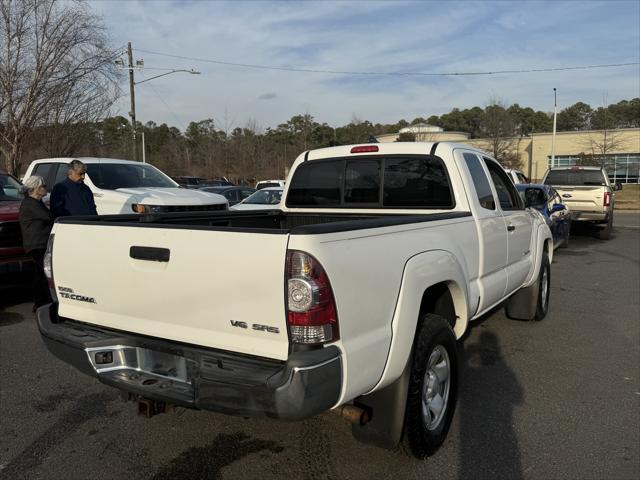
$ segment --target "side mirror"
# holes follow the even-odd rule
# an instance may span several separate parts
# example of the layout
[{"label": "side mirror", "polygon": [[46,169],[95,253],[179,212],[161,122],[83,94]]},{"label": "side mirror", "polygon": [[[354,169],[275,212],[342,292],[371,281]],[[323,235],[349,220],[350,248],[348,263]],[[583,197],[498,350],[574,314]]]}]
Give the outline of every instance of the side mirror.
[{"label": "side mirror", "polygon": [[552,206],[551,213],[554,213],[564,211],[566,210],[566,206],[563,204],[555,204]]}]

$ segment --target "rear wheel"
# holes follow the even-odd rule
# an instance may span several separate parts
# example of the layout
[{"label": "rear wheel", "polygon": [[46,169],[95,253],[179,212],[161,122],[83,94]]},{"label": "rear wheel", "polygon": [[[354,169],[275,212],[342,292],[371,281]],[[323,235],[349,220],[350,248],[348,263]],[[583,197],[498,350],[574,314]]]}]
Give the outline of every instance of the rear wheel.
[{"label": "rear wheel", "polygon": [[569,222],[567,226],[566,231],[561,248],[566,248],[569,246],[570,236],[571,222]]},{"label": "rear wheel", "polygon": [[613,215],[611,215],[605,227],[599,230],[598,234],[598,238],[602,240],[608,240],[610,239],[613,227],[612,228],[613,219]]},{"label": "rear wheel", "polygon": [[548,310],[550,294],[550,266],[547,254],[544,251],[543,255],[538,280],[538,292],[535,317],[533,318],[537,321],[540,321],[546,317]]},{"label": "rear wheel", "polygon": [[419,329],[415,341],[405,419],[405,441],[412,454],[418,458],[424,458],[434,453],[443,442],[448,432],[454,412],[457,396],[458,367],[455,336],[448,322],[443,318],[434,314],[426,314],[421,317]]}]

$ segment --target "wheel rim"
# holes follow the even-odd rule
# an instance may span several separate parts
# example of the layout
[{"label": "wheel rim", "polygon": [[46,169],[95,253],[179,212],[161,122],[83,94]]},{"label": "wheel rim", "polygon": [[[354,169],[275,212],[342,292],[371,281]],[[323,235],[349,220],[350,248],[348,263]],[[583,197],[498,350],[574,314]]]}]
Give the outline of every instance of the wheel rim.
[{"label": "wheel rim", "polygon": [[546,311],[547,305],[547,299],[549,287],[548,276],[548,269],[544,267],[543,274],[541,284],[541,307],[543,311]]},{"label": "wheel rim", "polygon": [[450,383],[451,365],[448,353],[442,345],[437,345],[432,352],[429,358],[423,381],[422,396],[422,410],[423,422],[427,430],[434,430],[440,425],[447,411],[450,388]]}]

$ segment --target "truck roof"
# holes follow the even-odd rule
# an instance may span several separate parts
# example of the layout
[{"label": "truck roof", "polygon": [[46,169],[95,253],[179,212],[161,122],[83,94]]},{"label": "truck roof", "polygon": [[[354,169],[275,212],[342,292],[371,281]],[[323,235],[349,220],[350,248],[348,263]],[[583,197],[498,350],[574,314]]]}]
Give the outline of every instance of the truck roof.
[{"label": "truck roof", "polygon": [[112,163],[129,164],[139,164],[143,162],[129,160],[108,158],[104,157],[55,157],[53,158],[47,158],[34,160],[32,163],[69,163],[74,160],[79,160],[86,164]]},{"label": "truck roof", "polygon": [[574,165],[573,166],[557,167],[553,167],[549,169],[551,170],[603,170],[603,167],[593,166],[582,166]]},{"label": "truck roof", "polygon": [[[444,148],[450,153],[457,148],[474,151],[488,156],[487,152],[478,149],[465,144],[461,144],[453,142],[394,142],[392,143],[368,143],[338,146],[312,150],[308,152],[307,160],[316,160],[328,158],[349,156],[355,158],[362,156],[369,156],[372,154],[404,154],[419,155],[430,154],[436,145],[436,154]],[[371,150],[354,153],[351,151],[356,147],[366,147],[371,148]],[[377,146],[377,150],[372,149]]]}]

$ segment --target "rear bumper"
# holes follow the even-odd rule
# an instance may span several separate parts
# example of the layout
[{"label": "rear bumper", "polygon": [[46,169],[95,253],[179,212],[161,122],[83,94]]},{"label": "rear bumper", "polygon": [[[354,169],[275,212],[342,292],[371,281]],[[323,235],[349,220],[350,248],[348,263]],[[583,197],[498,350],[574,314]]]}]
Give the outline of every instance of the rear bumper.
[{"label": "rear bumper", "polygon": [[576,218],[573,218],[574,221],[583,222],[587,222],[606,223],[609,217],[610,213],[608,212],[598,212],[580,211],[576,211]]},{"label": "rear bumper", "polygon": [[[291,354],[286,362],[281,362],[222,351],[105,329],[75,321],[57,318],[54,304],[38,308],[37,319],[41,335],[47,347],[54,355],[85,373],[96,377],[103,383],[146,398],[172,403],[189,408],[215,411],[227,414],[258,417],[265,416],[288,420],[300,420],[334,407],[340,396],[342,381],[342,366],[340,350],[335,346]],[[113,362],[99,364],[96,355],[103,357],[111,351]]]}]

